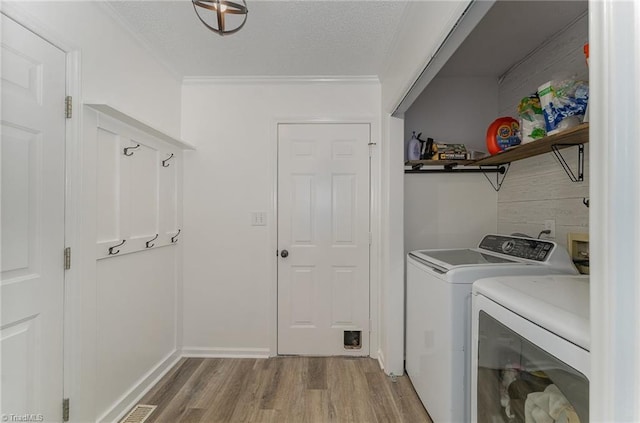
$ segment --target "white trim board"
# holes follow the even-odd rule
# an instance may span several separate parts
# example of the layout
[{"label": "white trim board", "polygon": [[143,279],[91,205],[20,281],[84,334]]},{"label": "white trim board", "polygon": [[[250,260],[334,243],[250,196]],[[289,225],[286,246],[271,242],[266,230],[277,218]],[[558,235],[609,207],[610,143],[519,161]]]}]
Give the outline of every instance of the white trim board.
[{"label": "white trim board", "polygon": [[182,356],[185,357],[220,358],[252,358],[265,359],[271,357],[271,350],[268,348],[236,348],[216,347],[212,348],[200,347],[184,347],[182,350]]},{"label": "white trim board", "polygon": [[97,111],[121,121],[131,126],[170,144],[186,150],[195,150],[196,148],[193,144],[161,131],[142,121],[107,104],[99,103],[89,103],[85,102],[85,105]]},{"label": "white trim board", "polygon": [[235,76],[231,77],[223,76],[187,76],[183,78],[183,85],[240,84],[299,84],[322,83],[343,83],[352,84],[356,83],[369,84],[380,84],[379,78],[374,75],[364,75],[362,76]]},{"label": "white trim board", "polygon": [[116,422],[121,420],[130,409],[138,403],[142,397],[154,387],[182,358],[178,351],[174,350],[141,378],[137,383],[117,400],[112,406],[96,419],[97,422]]},{"label": "white trim board", "polygon": [[377,360],[380,367],[384,372],[385,369],[384,355],[381,349],[378,349],[377,353],[378,355]]}]

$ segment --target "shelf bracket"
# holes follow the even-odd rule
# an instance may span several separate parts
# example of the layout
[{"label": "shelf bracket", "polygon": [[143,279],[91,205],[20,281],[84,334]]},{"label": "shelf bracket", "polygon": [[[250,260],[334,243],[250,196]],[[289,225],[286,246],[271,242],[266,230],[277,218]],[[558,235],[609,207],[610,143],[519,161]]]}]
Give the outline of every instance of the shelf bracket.
[{"label": "shelf bracket", "polygon": [[[497,192],[500,190],[507,173],[511,163],[506,163],[495,168],[487,169],[482,166],[479,166],[482,172],[493,188]],[[488,175],[487,172],[491,172],[495,173],[496,177],[495,184]]]},{"label": "shelf bracket", "polygon": [[484,173],[482,174],[491,173],[504,173],[504,169],[503,165],[499,166],[493,166],[489,168],[464,168],[456,167],[453,165],[446,165],[441,168],[421,168],[421,166],[414,166],[410,169],[406,169],[403,173],[407,174],[420,173],[424,174],[431,173]]},{"label": "shelf bracket", "polygon": [[576,176],[568,164],[560,151],[560,147],[566,147],[574,144],[556,144],[551,146],[552,151],[560,163],[563,169],[568,176],[572,182],[582,182],[584,179],[584,144],[577,144],[578,148],[578,160],[577,164],[578,168],[577,171],[578,175]]}]

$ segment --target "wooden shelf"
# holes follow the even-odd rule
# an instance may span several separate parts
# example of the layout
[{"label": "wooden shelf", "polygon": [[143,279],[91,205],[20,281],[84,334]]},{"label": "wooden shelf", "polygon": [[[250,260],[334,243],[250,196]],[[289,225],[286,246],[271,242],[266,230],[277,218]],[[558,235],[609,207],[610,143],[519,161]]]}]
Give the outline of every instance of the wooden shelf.
[{"label": "wooden shelf", "polygon": [[412,166],[412,167],[420,165],[423,166],[465,166],[474,163],[474,160],[412,160],[408,161],[405,161],[405,166]]},{"label": "wooden shelf", "polygon": [[552,151],[552,146],[556,145],[558,149],[564,148],[576,145],[588,143],[589,139],[589,123],[584,123],[580,125],[562,132],[533,141],[529,143],[513,147],[495,155],[472,162],[469,164],[475,166],[496,165],[505,164],[550,152]]}]

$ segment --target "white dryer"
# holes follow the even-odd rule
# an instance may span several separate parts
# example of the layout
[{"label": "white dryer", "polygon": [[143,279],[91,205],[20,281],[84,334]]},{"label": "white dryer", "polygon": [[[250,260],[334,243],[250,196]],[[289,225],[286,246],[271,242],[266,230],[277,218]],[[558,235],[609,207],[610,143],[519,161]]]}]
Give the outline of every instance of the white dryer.
[{"label": "white dryer", "polygon": [[473,313],[472,394],[472,422],[489,423],[544,421],[589,422],[590,335],[589,314],[589,276],[552,275],[544,276],[493,277],[476,281],[473,286],[472,308]]},{"label": "white dryer", "polygon": [[503,235],[486,235],[476,248],[414,251],[408,254],[407,264],[406,315],[406,370],[422,402],[435,423],[466,422],[471,419],[471,368],[471,292],[473,281],[492,276],[513,275],[578,274],[566,250],[551,241]]}]

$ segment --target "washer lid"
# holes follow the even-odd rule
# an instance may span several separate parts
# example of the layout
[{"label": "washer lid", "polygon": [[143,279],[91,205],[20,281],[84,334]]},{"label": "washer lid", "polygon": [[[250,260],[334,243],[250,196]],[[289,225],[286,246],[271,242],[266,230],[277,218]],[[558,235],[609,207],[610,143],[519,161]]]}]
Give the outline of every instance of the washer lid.
[{"label": "washer lid", "polygon": [[420,250],[409,253],[414,256],[430,262],[434,262],[440,264],[449,269],[455,266],[492,264],[513,263],[517,261],[486,253],[473,249],[444,249],[442,250]]},{"label": "washer lid", "polygon": [[589,301],[589,276],[555,275],[547,276],[522,276],[496,277],[481,279],[475,282],[473,286],[473,293],[482,295],[519,315],[585,349],[590,350]]}]

